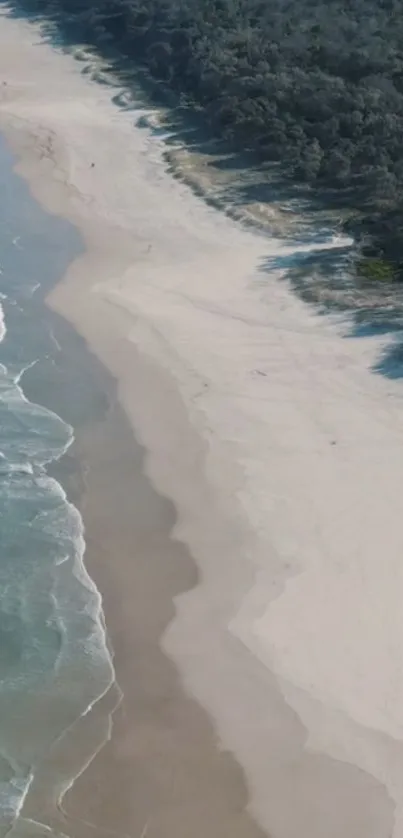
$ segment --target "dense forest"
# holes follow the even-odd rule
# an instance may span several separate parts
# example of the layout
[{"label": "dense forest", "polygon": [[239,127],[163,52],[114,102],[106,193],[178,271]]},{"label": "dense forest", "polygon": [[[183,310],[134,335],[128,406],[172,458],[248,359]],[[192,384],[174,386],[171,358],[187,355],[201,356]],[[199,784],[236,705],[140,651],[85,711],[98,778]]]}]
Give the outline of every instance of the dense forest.
[{"label": "dense forest", "polygon": [[401,0],[218,0],[15,0],[16,4],[55,22],[75,39],[91,43],[105,55],[112,51],[125,61],[146,66],[153,77],[191,101],[202,113],[209,130],[226,141],[229,147],[253,152],[261,161],[281,161],[286,175],[321,190],[328,198],[360,212],[359,230],[366,244],[366,253],[377,277],[403,276],[403,19]]}]

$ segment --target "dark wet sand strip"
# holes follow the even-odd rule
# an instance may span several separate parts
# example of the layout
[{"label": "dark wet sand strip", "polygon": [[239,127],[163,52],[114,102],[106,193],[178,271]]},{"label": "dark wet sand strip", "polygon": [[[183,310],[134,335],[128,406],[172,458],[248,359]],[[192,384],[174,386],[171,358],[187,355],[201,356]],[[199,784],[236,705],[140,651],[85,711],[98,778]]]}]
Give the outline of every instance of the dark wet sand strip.
[{"label": "dark wet sand strip", "polygon": [[[285,288],[271,276],[268,320],[263,322],[260,299],[250,296],[250,278],[262,261],[282,255],[281,242],[247,235],[178,186],[165,171],[159,151],[110,100],[110,92],[83,76],[74,61],[43,44],[36,28],[9,19],[0,26],[0,63],[8,82],[0,119],[20,160],[18,168],[43,206],[73,222],[83,234],[87,250],[51,295],[49,303],[84,335],[90,348],[117,380],[117,390],[74,332],[64,341],[52,381],[50,372],[33,398],[51,407],[75,427],[82,479],[71,456],[63,463],[62,481],[84,512],[89,549],[85,560],[104,596],[106,614],[125,700],[116,713],[112,739],[63,800],[69,818],[54,818],[51,789],[62,795],[63,787],[109,736],[109,715],[118,696],[108,696],[51,753],[24,810],[79,838],[99,832],[137,836],[246,836],[260,833],[246,814],[247,796],[243,773],[221,748],[215,730],[246,771],[251,808],[272,838],[400,838],[399,826],[394,827],[394,802],[401,801],[402,751],[399,740],[386,741],[380,732],[349,719],[334,718],[333,703],[319,702],[315,686],[326,662],[331,664],[344,701],[358,682],[339,634],[346,622],[336,612],[329,644],[319,584],[301,572],[303,552],[318,551],[317,532],[324,532],[338,503],[345,509],[347,487],[392,519],[392,500],[367,455],[382,439],[394,454],[394,473],[388,464],[385,485],[399,484],[399,417],[378,436],[377,411],[385,409],[367,373],[358,374],[357,342],[343,352],[338,336],[327,334],[323,342]],[[284,623],[291,631],[290,650],[302,671],[312,675],[312,690],[295,695],[293,668],[288,685],[248,649],[262,605],[249,616],[240,642],[232,624],[252,586],[266,609],[290,572],[287,533],[295,540],[298,578],[307,585]],[[253,468],[244,492],[264,512],[266,496],[276,501],[290,495],[301,509],[309,482],[309,519],[319,523],[305,543],[304,515],[298,525],[291,514],[267,514],[262,537],[248,562],[243,537],[255,539],[254,513],[245,531],[239,527],[238,474],[245,457]],[[313,418],[327,400],[341,439],[351,404],[365,417],[366,446],[362,447],[362,422],[347,446],[332,447]],[[266,377],[268,404],[276,404],[275,443],[269,429],[261,437],[260,400],[251,370],[259,370],[262,357],[279,364],[278,372]],[[393,666],[398,609],[386,633],[370,634],[380,624],[371,620],[359,651],[380,652],[378,662]],[[387,581],[394,598],[397,575],[389,571],[376,553],[364,551],[365,567]],[[215,719],[187,700],[175,670],[159,650],[161,636],[185,684]],[[199,435],[193,410],[200,380],[210,390]],[[209,420],[217,440],[211,493],[204,456],[210,449]],[[389,696],[389,681],[377,678],[382,690],[361,703],[367,715],[377,711],[377,696]],[[200,586],[191,558],[169,536],[179,531],[191,548],[200,568]],[[180,515],[176,531],[174,509],[153,493],[142,472],[175,503]],[[313,656],[309,633],[294,631],[304,613],[321,650]],[[276,653],[282,671],[281,634],[259,635]],[[227,458],[233,415],[240,421],[240,442]],[[174,613],[172,597],[189,588],[193,593],[179,600],[180,616],[162,636]],[[252,312],[256,328],[246,334],[237,308]],[[394,551],[399,528],[390,529],[391,556],[400,568],[400,553]],[[345,566],[356,567],[344,537],[340,544]],[[238,410],[245,383],[252,412]],[[319,464],[322,483],[310,480],[311,463]],[[311,450],[326,456],[302,459],[294,454]],[[178,351],[180,393],[172,376]],[[121,422],[117,394],[132,427]],[[133,431],[147,448],[147,455],[136,448]],[[361,532],[358,517],[351,531],[358,543]],[[272,479],[261,485],[252,477],[265,473]],[[359,589],[356,605],[366,604],[366,591]],[[348,453],[355,466],[343,477]],[[257,558],[265,578],[254,579]],[[306,394],[313,420],[305,421]],[[278,563],[270,546],[278,538]],[[143,259],[152,241],[152,258]],[[213,361],[225,355],[224,368]]]},{"label": "dark wet sand strip", "polygon": [[242,770],[231,755],[220,747],[214,728],[205,711],[184,693],[176,668],[160,648],[160,638],[175,613],[173,597],[197,584],[197,568],[185,546],[170,537],[176,518],[173,504],[155,492],[143,470],[145,450],[138,444],[116,398],[114,382],[71,329],[56,316],[58,340],[63,345],[56,366],[33,370],[25,387],[55,406],[76,426],[76,442],[58,469],[58,475],[83,513],[86,531],[86,567],[102,593],[108,633],[114,650],[117,679],[124,696],[114,713],[112,736],[64,798],[62,807],[68,818],[55,816],[50,790],[54,794],[54,777],[80,770],[91,754],[108,734],[109,713],[119,698],[113,690],[53,751],[38,778],[24,814],[38,818],[38,805],[51,824],[69,834],[86,838],[93,834],[124,834],[146,838],[262,838],[263,833],[247,812],[248,796]]}]

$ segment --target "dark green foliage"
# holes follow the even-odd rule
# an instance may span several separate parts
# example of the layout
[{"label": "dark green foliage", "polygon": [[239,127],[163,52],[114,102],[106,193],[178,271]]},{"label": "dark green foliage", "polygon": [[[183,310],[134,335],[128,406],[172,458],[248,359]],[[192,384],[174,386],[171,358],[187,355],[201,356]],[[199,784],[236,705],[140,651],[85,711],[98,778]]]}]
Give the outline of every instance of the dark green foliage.
[{"label": "dark green foliage", "polygon": [[396,277],[394,267],[391,263],[378,257],[367,257],[359,260],[356,265],[356,268],[358,276],[371,281],[382,282],[392,282]]},{"label": "dark green foliage", "polygon": [[201,108],[208,127],[233,147],[254,152],[263,161],[283,161],[286,175],[325,191],[329,199],[337,193],[338,206],[350,206],[366,216],[361,228],[372,237],[372,249],[400,269],[402,265],[403,191],[403,17],[401,0],[248,0],[15,0],[16,4],[51,18],[79,39],[91,42],[106,55],[112,48],[123,60],[146,65],[153,76]]}]

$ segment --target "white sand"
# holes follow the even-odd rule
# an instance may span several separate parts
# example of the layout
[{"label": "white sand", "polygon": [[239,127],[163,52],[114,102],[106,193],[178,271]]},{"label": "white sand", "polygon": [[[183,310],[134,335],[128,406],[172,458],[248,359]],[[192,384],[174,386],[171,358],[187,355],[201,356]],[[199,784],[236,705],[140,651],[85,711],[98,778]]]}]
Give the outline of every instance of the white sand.
[{"label": "white sand", "polygon": [[[293,296],[277,270],[262,271],[265,260],[288,252],[282,241],[247,232],[197,198],[164,170],[162,143],[134,125],[138,114],[119,111],[111,102],[112,93],[81,74],[83,65],[41,43],[37,31],[24,23],[0,19],[0,92],[0,125],[23,158],[19,168],[44,206],[69,218],[82,229],[89,250],[51,297],[51,304],[68,316],[119,379],[121,397],[138,436],[149,450],[148,470],[156,486],[175,501],[180,516],[175,535],[188,543],[201,569],[200,586],[179,598],[177,616],[165,639],[165,647],[178,665],[188,687],[213,715],[223,746],[233,751],[245,768],[251,791],[251,806],[273,838],[401,838],[403,831],[403,542],[401,486],[403,475],[403,386],[370,372],[384,345],[378,338],[349,338],[349,323],[318,316]],[[133,373],[137,348],[143,355],[143,375]]]}]

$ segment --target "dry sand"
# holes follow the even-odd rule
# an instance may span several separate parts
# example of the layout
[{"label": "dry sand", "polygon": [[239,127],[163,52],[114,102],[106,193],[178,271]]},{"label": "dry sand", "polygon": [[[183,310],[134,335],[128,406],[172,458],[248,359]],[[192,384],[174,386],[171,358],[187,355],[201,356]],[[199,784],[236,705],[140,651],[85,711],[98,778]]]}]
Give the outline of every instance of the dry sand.
[{"label": "dry sand", "polygon": [[[0,78],[8,81],[1,91],[0,124],[20,158],[19,169],[44,207],[71,219],[83,233],[87,248],[48,302],[72,322],[117,381],[119,399],[146,453],[145,471],[158,491],[174,502],[178,518],[172,534],[189,549],[199,568],[198,584],[175,598],[176,613],[163,636],[162,647],[178,668],[184,687],[210,714],[220,747],[233,753],[245,771],[251,811],[271,838],[403,838],[403,536],[400,493],[403,470],[403,388],[369,371],[384,346],[380,338],[352,338],[346,321],[321,318],[295,298],[281,278],[283,259],[303,248],[249,232],[205,204],[164,170],[162,142],[136,126],[137,113],[120,111],[110,102],[113,92],[82,75],[80,64],[41,42],[37,28],[3,18],[0,27]],[[121,634],[112,639],[130,649],[142,628],[126,603],[131,587],[117,569],[112,581],[128,608]],[[202,767],[205,756],[197,732],[187,754]],[[128,732],[123,770],[135,759],[136,741]],[[202,817],[190,791],[187,798],[189,819]],[[114,754],[109,772],[119,787],[119,757]],[[141,716],[125,718],[129,733],[148,708],[133,707]],[[169,793],[165,803],[166,833],[149,831],[146,836],[169,834]],[[242,836],[255,827],[235,818]],[[222,835],[238,834],[227,819]],[[182,835],[197,835],[187,822]],[[119,593],[109,607],[119,609]],[[152,747],[154,726],[146,732]],[[97,581],[95,556],[90,568]],[[180,772],[172,784],[184,782]]]}]

